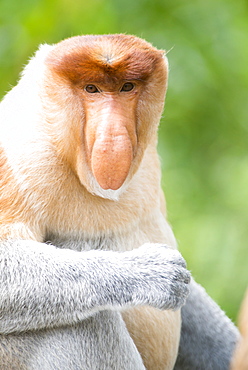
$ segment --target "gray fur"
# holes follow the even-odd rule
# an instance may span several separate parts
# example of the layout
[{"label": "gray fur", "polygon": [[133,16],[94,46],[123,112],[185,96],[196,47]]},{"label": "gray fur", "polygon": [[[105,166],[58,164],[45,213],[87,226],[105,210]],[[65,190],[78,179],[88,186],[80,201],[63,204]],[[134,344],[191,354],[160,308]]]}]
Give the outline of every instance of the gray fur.
[{"label": "gray fur", "polygon": [[185,264],[179,252],[161,245],[147,244],[133,251],[121,252],[95,250],[86,252],[78,252],[66,249],[60,249],[33,241],[20,241],[11,243],[7,242],[2,243],[0,256],[1,266],[0,284],[1,288],[0,297],[0,333],[3,334],[76,324],[98,312],[108,309],[118,309],[133,306],[147,304],[160,309],[178,309],[183,305],[188,293],[189,273],[185,268]]},{"label": "gray fur", "polygon": [[59,329],[50,329],[24,333],[0,336],[1,343],[0,348],[1,370],[99,370],[145,370],[142,360],[127,330],[119,312],[109,311],[102,311],[75,326],[62,327]]},{"label": "gray fur", "polygon": [[120,252],[96,250],[81,252],[60,248],[32,241],[21,241],[3,242],[0,247],[0,268],[2,272],[0,276],[0,352],[1,370],[59,370],[98,369],[135,370],[144,369],[140,356],[127,331],[121,316],[116,310],[127,307],[146,304],[163,309],[176,309],[182,306],[187,296],[190,274],[185,268],[185,263],[178,251],[158,244],[146,244],[132,251]]},{"label": "gray fur", "polygon": [[[96,250],[87,252],[78,252],[30,241],[2,243],[1,268],[0,317],[1,333],[6,335],[0,335],[0,348],[1,370],[112,370],[135,370],[144,369],[141,358],[126,329],[123,321],[116,309],[137,304],[150,304],[160,308],[177,307],[182,304],[188,291],[184,281],[188,282],[189,276],[184,267],[184,262],[177,251],[158,245],[147,245],[130,252],[117,252]],[[237,329],[214,302],[208,296],[202,287],[192,281],[190,295],[182,311],[182,333],[178,359],[174,370],[227,370],[236,343],[239,336]]]},{"label": "gray fur", "polygon": [[203,288],[192,280],[190,286],[190,294],[185,305],[182,309],[182,330],[178,358],[174,370],[228,370],[230,367],[230,363],[235,347],[240,336],[238,330],[219,307],[207,294]]}]

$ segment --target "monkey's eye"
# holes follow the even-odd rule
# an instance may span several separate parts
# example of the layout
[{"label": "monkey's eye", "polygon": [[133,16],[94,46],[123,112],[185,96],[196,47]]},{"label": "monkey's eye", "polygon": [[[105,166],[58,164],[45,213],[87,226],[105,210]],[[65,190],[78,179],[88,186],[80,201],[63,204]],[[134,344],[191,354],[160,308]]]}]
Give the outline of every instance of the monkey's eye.
[{"label": "monkey's eye", "polygon": [[85,90],[89,93],[98,93],[99,92],[98,88],[94,85],[87,85],[85,88]]},{"label": "monkey's eye", "polygon": [[122,86],[121,91],[129,92],[129,91],[133,90],[135,85],[133,83],[129,82],[126,83]]}]

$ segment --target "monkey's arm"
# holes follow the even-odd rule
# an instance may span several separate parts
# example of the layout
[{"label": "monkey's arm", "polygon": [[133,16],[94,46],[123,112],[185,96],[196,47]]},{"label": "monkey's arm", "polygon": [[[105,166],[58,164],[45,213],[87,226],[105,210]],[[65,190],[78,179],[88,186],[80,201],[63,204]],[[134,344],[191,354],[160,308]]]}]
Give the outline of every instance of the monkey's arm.
[{"label": "monkey's arm", "polygon": [[188,293],[189,274],[185,268],[185,264],[179,252],[163,246],[148,244],[129,252],[98,251],[80,252],[64,249],[59,249],[52,246],[32,241],[19,240],[10,242],[1,242],[0,250],[0,333],[7,333],[46,328],[74,324],[104,309],[117,309],[123,307],[146,304],[163,309],[175,309],[180,307],[184,302]]},{"label": "monkey's arm", "polygon": [[215,302],[209,297],[203,288],[192,280],[190,286],[190,294],[185,305],[182,309],[182,330],[178,358],[174,370],[197,370],[201,369],[208,370],[228,370],[235,346],[239,338],[239,333],[237,329]]}]

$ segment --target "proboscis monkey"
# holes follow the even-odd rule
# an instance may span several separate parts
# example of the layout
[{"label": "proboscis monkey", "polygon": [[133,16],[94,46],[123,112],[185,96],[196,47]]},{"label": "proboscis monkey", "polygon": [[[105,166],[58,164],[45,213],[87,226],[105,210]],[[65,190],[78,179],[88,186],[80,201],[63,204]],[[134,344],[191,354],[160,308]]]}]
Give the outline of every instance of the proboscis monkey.
[{"label": "proboscis monkey", "polygon": [[[1,366],[10,369],[144,369],[172,369],[177,355],[180,331],[180,308],[186,299],[190,277],[183,259],[175,247],[174,236],[162,213],[163,203],[160,187],[160,169],[156,149],[158,124],[163,107],[167,78],[167,64],[165,54],[139,38],[123,35],[73,37],[53,46],[43,45],[26,67],[18,84],[2,101],[0,111],[1,165],[0,169],[1,247],[0,302]],[[143,359],[144,366],[117,310],[137,306],[123,314],[128,328]],[[17,352],[24,342],[25,348],[24,355]]]},{"label": "proboscis monkey", "polygon": [[[62,369],[107,370],[172,369],[176,358],[180,333],[180,311],[172,311],[182,306],[188,293],[189,276],[182,258],[175,248],[174,236],[163,214],[164,203],[160,188],[160,169],[156,150],[157,128],[162,110],[167,82],[167,63],[164,53],[139,38],[124,35],[74,37],[52,46],[43,45],[27,66],[17,86],[10,91],[0,105],[0,316],[0,368],[11,370],[54,370]],[[221,315],[211,308],[198,286],[193,284],[191,288],[191,297],[185,307],[184,324],[188,335],[192,324],[197,324],[198,332],[209,337],[207,324],[214,318],[219,324]],[[180,361],[188,361],[188,369],[199,369],[198,362],[194,363],[194,358],[203,359],[208,348],[198,349],[198,356],[188,340],[180,343],[180,349],[185,352],[176,366],[181,369]],[[216,348],[215,355],[210,353],[209,362],[219,354]],[[224,344],[220,348],[230,348]]]}]

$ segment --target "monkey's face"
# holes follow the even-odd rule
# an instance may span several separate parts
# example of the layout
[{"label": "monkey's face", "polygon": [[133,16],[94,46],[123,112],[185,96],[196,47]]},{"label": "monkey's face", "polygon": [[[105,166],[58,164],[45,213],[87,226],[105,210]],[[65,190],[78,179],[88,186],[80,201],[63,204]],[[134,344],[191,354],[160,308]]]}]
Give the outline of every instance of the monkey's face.
[{"label": "monkey's face", "polygon": [[86,84],[81,94],[84,107],[85,115],[84,136],[83,134],[87,163],[100,187],[105,190],[109,189],[116,190],[122,186],[129,173],[131,165],[136,155],[137,149],[137,118],[135,113],[137,108],[137,98],[140,88],[137,83],[129,81],[128,82],[120,81],[121,84],[102,83]]},{"label": "monkey's face", "polygon": [[53,81],[52,89],[58,89],[68,96],[63,98],[67,103],[67,110],[71,108],[70,117],[65,124],[71,129],[70,136],[74,136],[72,148],[64,154],[72,159],[69,159],[81,182],[91,192],[105,197],[112,198],[114,193],[120,193],[124,188],[137,170],[147,146],[154,138],[162,111],[167,79],[167,65],[163,52],[156,49],[146,42],[133,36],[121,35],[110,35],[106,36],[84,36],[68,39],[58,44],[48,56],[46,62],[49,67]]}]

